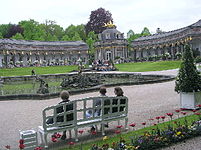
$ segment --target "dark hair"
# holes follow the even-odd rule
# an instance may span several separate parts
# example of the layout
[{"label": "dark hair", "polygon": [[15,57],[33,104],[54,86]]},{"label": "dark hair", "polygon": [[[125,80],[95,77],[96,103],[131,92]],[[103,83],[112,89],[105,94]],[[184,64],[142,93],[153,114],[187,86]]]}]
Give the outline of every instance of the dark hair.
[{"label": "dark hair", "polygon": [[69,98],[69,92],[65,90],[61,92],[60,95],[61,99],[64,100],[68,100]]},{"label": "dark hair", "polygon": [[103,86],[102,88],[101,86],[99,92],[103,95],[105,95],[107,93],[106,89],[107,88]]},{"label": "dark hair", "polygon": [[124,92],[123,91],[120,87],[115,87],[114,91],[115,91],[116,96],[123,96]]}]

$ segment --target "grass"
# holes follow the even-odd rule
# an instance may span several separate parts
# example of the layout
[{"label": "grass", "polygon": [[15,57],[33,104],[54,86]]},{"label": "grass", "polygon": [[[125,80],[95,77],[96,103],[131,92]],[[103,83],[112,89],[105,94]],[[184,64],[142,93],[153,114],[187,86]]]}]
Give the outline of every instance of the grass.
[{"label": "grass", "polygon": [[158,61],[156,62],[146,62],[130,63],[116,64],[115,67],[120,71],[137,72],[155,71],[160,71],[164,70],[175,69],[180,67],[181,61]]},{"label": "grass", "polygon": [[15,68],[6,68],[0,69],[0,76],[16,76],[31,75],[31,70],[34,69],[37,75],[46,74],[51,74],[62,73],[66,73],[70,72],[74,70],[77,70],[77,66],[73,65],[75,66],[56,66],[40,67],[31,67]]},{"label": "grass", "polygon": [[[110,137],[106,140],[104,141],[103,139],[99,140],[97,140],[90,142],[82,144],[82,150],[89,150],[93,144],[100,145],[106,144],[112,145],[113,142],[118,142],[121,136],[125,141],[130,142],[130,138],[134,136],[140,136],[142,135],[146,132],[150,132],[158,127],[160,129],[165,129],[170,125],[174,127],[176,127],[176,124],[174,124],[175,121],[181,124],[185,124],[185,118],[188,121],[187,124],[190,125],[195,121],[198,120],[198,116],[194,115],[190,115],[188,116],[182,117],[174,120],[161,123],[156,126],[152,126],[146,127],[141,129],[128,132],[129,133],[120,134]],[[78,144],[72,147],[70,147],[74,150],[80,150],[80,144]],[[68,150],[69,148],[67,145],[68,148],[59,149],[62,150]],[[96,136],[95,134],[94,137]]]},{"label": "grass", "polygon": [[[136,72],[156,71],[166,70],[179,68],[181,61],[158,61],[156,62],[146,62],[130,63],[116,64],[115,67],[120,70],[118,71]],[[71,71],[79,69],[76,67],[78,66],[49,66],[47,67],[33,67],[15,68],[8,68],[10,69],[4,68],[5,69],[0,69],[0,76],[16,76],[31,75],[31,70],[34,69],[37,75],[46,74],[50,74],[63,73],[67,73]]]}]

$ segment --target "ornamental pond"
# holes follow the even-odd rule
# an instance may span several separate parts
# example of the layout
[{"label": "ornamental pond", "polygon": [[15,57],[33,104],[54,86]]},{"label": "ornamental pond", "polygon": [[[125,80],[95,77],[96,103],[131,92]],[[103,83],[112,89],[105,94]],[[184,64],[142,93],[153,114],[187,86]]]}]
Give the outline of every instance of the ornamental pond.
[{"label": "ornamental pond", "polygon": [[[6,99],[6,96],[12,96],[12,99],[26,99],[33,99],[28,95],[48,95],[47,99],[53,96],[58,96],[62,90],[68,90],[72,94],[77,94],[94,90],[98,90],[102,85],[109,86],[116,86],[129,85],[142,84],[159,82],[168,81],[175,78],[171,76],[157,75],[142,75],[138,73],[116,73],[102,72],[103,73],[96,72],[93,73],[76,73],[62,74],[48,75],[28,76],[6,77],[1,77],[0,88],[0,99]],[[46,91],[44,93],[43,87]]]}]

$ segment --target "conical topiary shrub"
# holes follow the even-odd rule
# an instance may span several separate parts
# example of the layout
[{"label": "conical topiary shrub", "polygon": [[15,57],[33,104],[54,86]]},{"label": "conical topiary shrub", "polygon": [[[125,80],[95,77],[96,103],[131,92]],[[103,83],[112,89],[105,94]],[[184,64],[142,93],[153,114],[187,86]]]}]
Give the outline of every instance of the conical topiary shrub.
[{"label": "conical topiary shrub", "polygon": [[179,71],[178,75],[176,79],[176,82],[175,91],[179,93],[182,92],[196,92],[201,91],[201,78],[198,71],[197,71],[196,67],[194,63],[194,57],[193,59],[192,51],[189,45],[185,45],[184,50],[185,48],[184,52],[181,65]]}]

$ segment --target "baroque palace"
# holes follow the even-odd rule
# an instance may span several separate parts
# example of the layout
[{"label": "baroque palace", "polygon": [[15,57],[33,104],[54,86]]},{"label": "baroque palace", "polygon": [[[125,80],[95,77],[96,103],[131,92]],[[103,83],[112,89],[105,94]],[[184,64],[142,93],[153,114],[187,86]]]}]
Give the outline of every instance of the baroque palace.
[{"label": "baroque palace", "polygon": [[[132,41],[130,46],[130,50],[128,50],[128,43],[123,34],[117,30],[115,25],[111,24],[107,24],[107,29],[98,35],[99,41],[95,43],[95,60],[111,60],[113,61],[119,58],[124,61],[149,60],[157,57],[166,56],[170,59],[177,59],[178,54],[182,55],[184,44],[189,43],[194,50],[201,52],[201,19],[199,21],[193,24],[183,28],[168,32],[164,32],[156,34],[149,36],[141,37]],[[22,66],[57,65],[67,65],[78,64],[80,59],[84,64],[88,63],[89,56],[88,55],[88,48],[87,44],[81,41],[57,41],[53,42],[33,41],[18,40],[8,39],[0,39],[0,67],[18,66]]]},{"label": "baroque palace", "polygon": [[81,58],[83,63],[87,63],[88,57],[88,48],[87,44],[81,41],[55,41],[51,42],[33,41],[18,40],[8,39],[0,39],[0,67],[17,66],[34,66],[45,65],[43,66],[49,65],[47,66],[54,65],[66,65],[77,64],[80,57]]}]

